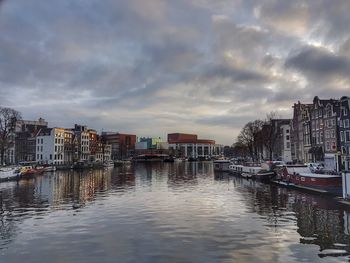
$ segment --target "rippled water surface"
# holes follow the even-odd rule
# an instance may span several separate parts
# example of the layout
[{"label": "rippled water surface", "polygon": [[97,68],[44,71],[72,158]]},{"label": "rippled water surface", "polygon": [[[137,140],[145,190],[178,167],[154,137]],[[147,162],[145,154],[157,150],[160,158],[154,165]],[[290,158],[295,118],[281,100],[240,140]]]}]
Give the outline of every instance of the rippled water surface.
[{"label": "rippled water surface", "polygon": [[0,184],[0,262],[183,262],[349,262],[350,242],[349,229],[350,209],[340,205],[327,197],[281,188],[223,174],[214,174],[212,163],[153,163],[88,172],[59,171],[34,178],[30,180]]}]

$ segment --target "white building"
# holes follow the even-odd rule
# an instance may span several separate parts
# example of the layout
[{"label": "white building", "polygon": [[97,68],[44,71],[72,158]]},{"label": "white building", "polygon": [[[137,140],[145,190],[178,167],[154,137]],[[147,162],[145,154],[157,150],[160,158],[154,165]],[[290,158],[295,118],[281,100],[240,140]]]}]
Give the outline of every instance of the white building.
[{"label": "white building", "polygon": [[291,126],[288,124],[284,124],[283,126],[282,124],[280,130],[281,128],[282,144],[282,160],[285,162],[292,162],[291,142],[290,138],[290,134]]},{"label": "white building", "polygon": [[65,129],[61,128],[44,128],[39,131],[36,137],[36,162],[51,164],[59,165],[64,163],[64,139]]}]

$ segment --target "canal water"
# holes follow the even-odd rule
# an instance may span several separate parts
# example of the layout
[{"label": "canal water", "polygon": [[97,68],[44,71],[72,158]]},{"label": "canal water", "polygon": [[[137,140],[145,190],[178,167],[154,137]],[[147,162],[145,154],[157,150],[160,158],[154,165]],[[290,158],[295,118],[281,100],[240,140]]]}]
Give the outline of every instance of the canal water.
[{"label": "canal water", "polygon": [[28,180],[0,184],[0,262],[153,262],[331,262],[348,262],[350,253],[349,214],[347,208],[321,195],[311,194],[260,183],[224,174],[214,174],[212,163],[155,163],[153,164],[139,164],[106,170],[78,172],[68,171],[58,171]]}]

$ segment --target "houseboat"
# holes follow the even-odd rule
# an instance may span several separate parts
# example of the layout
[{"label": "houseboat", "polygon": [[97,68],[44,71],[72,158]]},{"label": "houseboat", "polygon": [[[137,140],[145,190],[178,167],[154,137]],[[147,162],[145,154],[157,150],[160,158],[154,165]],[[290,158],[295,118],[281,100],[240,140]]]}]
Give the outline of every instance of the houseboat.
[{"label": "houseboat", "polygon": [[232,163],[229,167],[230,172],[234,174],[239,175],[245,178],[258,179],[256,180],[264,181],[268,181],[275,176],[275,172],[272,170],[271,165],[267,163],[263,164],[251,163],[247,163],[243,165],[233,164]]},{"label": "houseboat", "polygon": [[320,192],[341,193],[342,187],[342,175],[328,173],[325,170],[321,173],[316,173],[311,171],[309,167],[305,166],[284,166],[282,167],[277,167],[276,170],[277,176],[275,182],[288,185]]},{"label": "houseboat", "polygon": [[228,160],[216,160],[212,163],[214,163],[214,171],[219,172],[229,172],[230,161]]}]

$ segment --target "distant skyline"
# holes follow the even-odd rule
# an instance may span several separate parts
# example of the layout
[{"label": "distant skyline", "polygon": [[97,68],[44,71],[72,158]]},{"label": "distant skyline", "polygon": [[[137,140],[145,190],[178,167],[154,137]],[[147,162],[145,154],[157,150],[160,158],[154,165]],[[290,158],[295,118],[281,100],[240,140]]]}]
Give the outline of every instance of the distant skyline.
[{"label": "distant skyline", "polygon": [[37,0],[0,0],[0,106],[12,107],[21,112],[24,119],[46,118],[50,126],[70,127],[76,123],[83,124],[100,131],[117,131],[145,136],[165,137],[170,132],[196,133],[202,138],[213,138],[219,143],[231,145],[245,122],[259,118],[264,119],[267,113],[277,110],[283,118],[292,118],[292,106],[295,101],[310,102],[316,95],[322,98],[337,98],[349,94],[350,68],[350,14],[350,0],[338,0],[281,1],[273,0],[110,0],[61,0],[57,1]]}]

